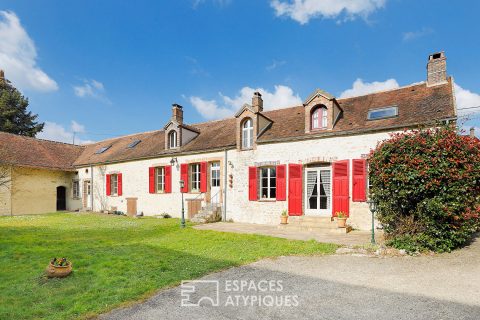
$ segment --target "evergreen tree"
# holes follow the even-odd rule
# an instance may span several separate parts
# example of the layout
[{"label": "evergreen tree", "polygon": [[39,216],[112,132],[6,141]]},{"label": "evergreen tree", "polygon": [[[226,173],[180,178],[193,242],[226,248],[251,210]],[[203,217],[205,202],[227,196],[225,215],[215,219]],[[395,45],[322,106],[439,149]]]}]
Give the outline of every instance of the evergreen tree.
[{"label": "evergreen tree", "polygon": [[36,121],[38,115],[34,114],[30,111],[26,111],[29,103],[27,98],[25,98],[16,88],[12,86],[10,82],[4,78],[3,70],[0,70],[0,131],[32,137],[43,130],[44,124]]}]

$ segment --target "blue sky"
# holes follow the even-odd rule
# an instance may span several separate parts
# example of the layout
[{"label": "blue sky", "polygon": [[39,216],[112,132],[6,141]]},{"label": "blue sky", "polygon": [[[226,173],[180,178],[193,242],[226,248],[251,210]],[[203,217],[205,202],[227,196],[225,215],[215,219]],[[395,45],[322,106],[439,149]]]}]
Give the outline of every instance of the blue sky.
[{"label": "blue sky", "polygon": [[[30,99],[30,109],[48,124],[40,137],[71,142],[73,130],[77,132],[77,142],[96,141],[123,134],[161,129],[171,116],[171,103],[183,104],[187,123],[194,123],[231,115],[242,103],[249,102],[254,89],[261,89],[267,108],[288,106],[302,101],[316,88],[322,88],[338,97],[391,88],[425,80],[427,55],[440,50],[446,51],[448,73],[456,79],[458,108],[480,106],[480,84],[478,80],[480,49],[478,18],[480,1],[346,0],[251,1],[243,0],[115,1],[3,1],[0,5],[0,68],[4,69],[7,77]],[[480,127],[477,113],[466,125]]]}]

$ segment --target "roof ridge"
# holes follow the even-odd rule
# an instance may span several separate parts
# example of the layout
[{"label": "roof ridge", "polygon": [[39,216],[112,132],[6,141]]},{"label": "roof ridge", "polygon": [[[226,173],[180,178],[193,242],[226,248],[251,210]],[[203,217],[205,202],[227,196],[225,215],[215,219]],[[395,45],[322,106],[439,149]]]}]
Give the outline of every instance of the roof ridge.
[{"label": "roof ridge", "polygon": [[0,131],[0,134],[4,134],[13,136],[21,138],[24,138],[37,141],[43,141],[58,144],[67,145],[84,148],[84,146],[82,145],[78,145],[70,143],[52,140],[40,138],[26,136],[18,134],[11,133],[2,131]]},{"label": "roof ridge", "polygon": [[426,84],[426,81],[419,81],[421,82],[416,82],[403,86],[402,86],[395,88],[382,90],[368,93],[360,95],[353,96],[349,97],[341,98],[336,99],[337,101],[342,100],[350,99],[367,96],[371,95],[376,94],[394,91],[404,89],[409,87],[418,86],[425,84]]}]

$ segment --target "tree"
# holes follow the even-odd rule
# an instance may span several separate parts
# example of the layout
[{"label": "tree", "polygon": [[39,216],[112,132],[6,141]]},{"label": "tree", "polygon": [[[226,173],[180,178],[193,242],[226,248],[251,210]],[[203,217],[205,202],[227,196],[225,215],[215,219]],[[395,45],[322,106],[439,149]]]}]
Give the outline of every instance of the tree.
[{"label": "tree", "polygon": [[449,251],[466,243],[480,227],[480,155],[480,139],[459,135],[455,127],[446,126],[434,129],[416,130],[393,134],[391,138],[381,143],[371,153],[369,158],[371,193],[371,197],[378,201],[378,218],[384,227],[387,243],[401,249],[412,251],[431,250],[440,252]]},{"label": "tree", "polygon": [[28,98],[25,98],[16,88],[12,86],[10,82],[4,78],[3,71],[0,70],[0,131],[32,137],[43,130],[44,124],[36,121],[38,115],[32,113],[31,111],[27,111],[28,103],[29,105]]}]

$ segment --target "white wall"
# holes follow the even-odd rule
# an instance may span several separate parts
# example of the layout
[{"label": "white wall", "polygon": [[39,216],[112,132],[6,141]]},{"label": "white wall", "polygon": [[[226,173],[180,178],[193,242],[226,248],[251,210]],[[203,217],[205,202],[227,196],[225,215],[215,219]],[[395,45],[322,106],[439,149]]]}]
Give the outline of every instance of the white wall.
[{"label": "white wall", "polygon": [[[362,135],[337,137],[262,145],[258,145],[255,150],[245,151],[230,150],[227,152],[228,160],[232,164],[227,166],[227,175],[233,174],[233,188],[227,187],[227,218],[239,222],[244,222],[264,224],[278,224],[281,211],[288,208],[288,201],[261,202],[248,200],[248,167],[253,166],[258,162],[277,161],[281,164],[298,163],[306,164],[320,158],[341,160],[348,159],[359,159],[370,151],[380,141],[389,137],[388,133],[375,133]],[[157,215],[165,212],[175,217],[181,217],[181,195],[179,191],[180,169],[179,163],[209,161],[215,159],[223,159],[224,152],[209,153],[183,156],[177,156],[178,164],[172,168],[172,194],[149,194],[149,187],[148,168],[152,166],[170,165],[171,156],[155,159],[136,161],[93,167],[93,178],[94,212],[114,207],[123,212],[127,211],[126,197],[137,197],[137,211],[142,212],[146,215]],[[356,228],[368,230],[370,226],[370,213],[366,203],[350,202],[350,223]],[[105,196],[105,174],[122,173],[123,183],[123,196]],[[85,168],[79,168],[79,179],[91,179],[91,172],[86,173]],[[224,165],[222,160],[221,167],[221,185],[224,186]],[[194,198],[198,194],[185,194],[185,198]],[[350,180],[352,178],[350,162]]]}]

